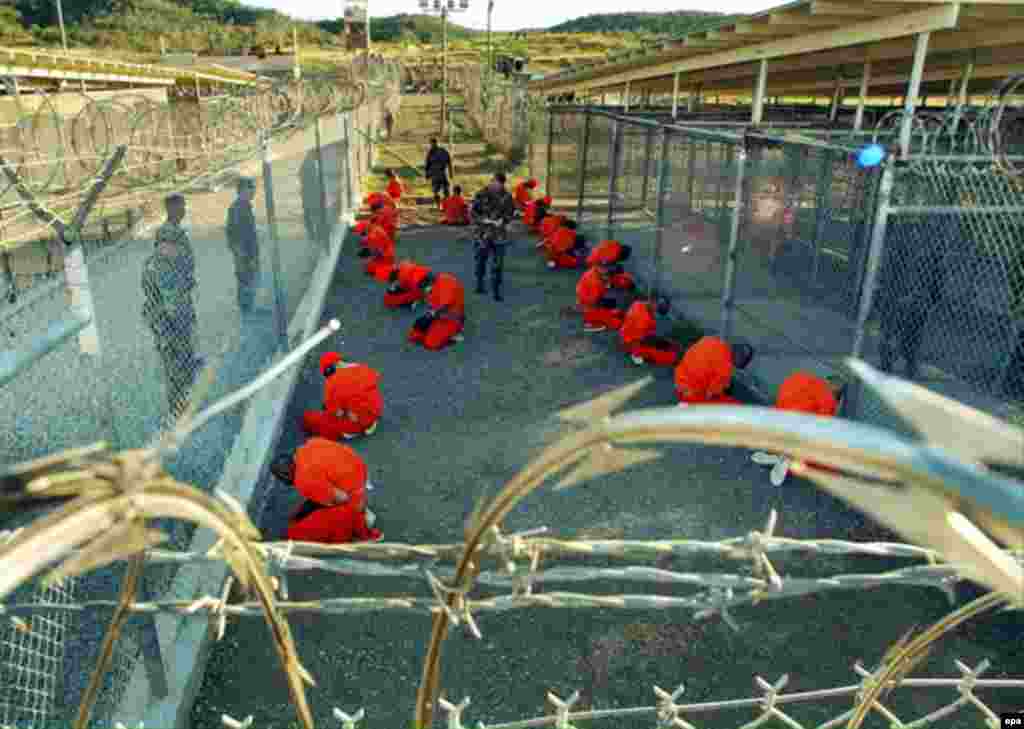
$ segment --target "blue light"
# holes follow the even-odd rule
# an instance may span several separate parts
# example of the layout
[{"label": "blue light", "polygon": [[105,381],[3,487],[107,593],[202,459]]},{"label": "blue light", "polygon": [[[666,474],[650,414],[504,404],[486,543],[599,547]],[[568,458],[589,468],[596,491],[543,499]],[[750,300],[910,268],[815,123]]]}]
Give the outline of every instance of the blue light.
[{"label": "blue light", "polygon": [[857,165],[862,168],[870,168],[878,165],[886,158],[886,151],[880,144],[869,144],[862,148],[857,155]]}]

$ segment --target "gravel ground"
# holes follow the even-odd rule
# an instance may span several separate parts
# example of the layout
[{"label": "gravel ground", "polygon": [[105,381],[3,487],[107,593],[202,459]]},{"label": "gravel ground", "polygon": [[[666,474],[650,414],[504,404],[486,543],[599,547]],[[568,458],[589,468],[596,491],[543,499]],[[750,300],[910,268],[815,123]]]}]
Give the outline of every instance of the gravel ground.
[{"label": "gravel ground", "polygon": [[[506,260],[506,301],[502,305],[472,293],[470,245],[437,228],[403,231],[398,244],[400,254],[459,276],[468,289],[466,341],[438,354],[408,345],[403,337],[414,316],[384,309],[381,285],[365,279],[352,252],[344,256],[323,315],[344,322],[339,340],[326,346],[379,369],[384,375],[385,415],[375,436],[355,443],[379,488],[372,500],[387,542],[428,543],[459,541],[465,517],[481,494],[492,495],[541,448],[565,431],[552,417],[559,410],[635,380],[641,375],[616,349],[611,336],[583,337],[579,320],[559,315],[573,300],[574,274],[546,272],[528,240],[518,240]],[[473,698],[464,723],[508,721],[549,713],[544,697],[548,689],[564,697],[581,688],[588,703],[601,707],[653,704],[652,683],[668,689],[685,682],[687,702],[752,696],[755,674],[772,681],[788,672],[791,691],[854,684],[853,662],[876,663],[889,645],[913,624],[926,624],[950,610],[942,595],[921,589],[895,588],[772,602],[734,612],[745,629],[737,635],[718,619],[697,623],[686,611],[528,610],[478,616],[482,642],[454,630],[445,648],[442,684],[449,699]],[[745,450],[696,446],[665,446],[663,459],[556,494],[546,487],[529,498],[506,519],[509,531],[545,525],[555,534],[720,539],[762,527],[772,507],[780,511],[778,534],[791,537],[879,539],[892,537],[799,479],[776,490]],[[319,684],[308,692],[319,726],[337,726],[330,710],[365,708],[369,728],[409,725],[431,623],[425,616],[382,613],[344,618],[294,614],[290,618],[301,659]],[[294,716],[265,625],[253,619],[230,622],[226,638],[213,651],[191,721],[197,729],[219,728],[221,714],[256,717],[256,727],[289,727]],[[981,621],[992,629],[961,633],[941,643],[917,674],[953,675],[955,656],[972,665],[985,656],[993,659],[992,675],[1024,672],[1024,660],[1004,640],[1020,628]],[[297,573],[290,581],[291,597],[429,595],[423,581]],[[296,423],[304,408],[320,403],[319,350],[309,356],[292,402],[280,449],[293,449],[303,440]],[[898,561],[789,558],[776,563],[782,574],[801,575],[883,570],[904,564]],[[262,526],[268,539],[280,538],[295,494],[282,484],[266,483]],[[909,719],[956,697],[951,691],[894,694],[886,704]],[[673,403],[671,372],[665,370],[627,406],[631,408]],[[850,705],[845,701],[796,707],[792,713],[802,721],[823,720]],[[738,726],[754,717],[747,710],[699,716],[701,727]],[[651,589],[642,585],[606,583],[561,588],[613,594]],[[680,570],[735,571],[736,567],[707,560],[676,560],[668,564]],[[995,710],[1010,710],[1009,691],[984,695]],[[978,716],[965,714],[963,721],[949,720],[943,726],[978,727]],[[652,717],[618,721],[616,725],[651,725]]]}]

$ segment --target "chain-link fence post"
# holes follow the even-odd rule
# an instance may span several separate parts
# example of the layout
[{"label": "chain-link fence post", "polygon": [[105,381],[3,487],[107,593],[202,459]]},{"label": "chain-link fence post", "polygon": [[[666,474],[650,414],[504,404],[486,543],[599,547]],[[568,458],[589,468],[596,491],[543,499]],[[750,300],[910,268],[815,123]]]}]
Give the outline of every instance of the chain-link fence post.
[{"label": "chain-link fence post", "polygon": [[655,131],[654,128],[648,128],[645,135],[644,166],[642,187],[641,194],[641,208],[646,209],[646,205],[648,197],[648,189],[651,157]]},{"label": "chain-link fence post", "polygon": [[341,141],[339,153],[342,166],[340,173],[340,182],[344,187],[344,192],[341,197],[342,205],[341,215],[345,215],[354,208],[354,204],[350,164],[349,122],[348,115],[339,111],[338,118],[341,130]]},{"label": "chain-link fence post", "polygon": [[691,137],[689,140],[689,149],[687,173],[688,180],[687,185],[687,198],[688,212],[692,214],[697,211],[697,207],[694,201],[695,179],[696,155],[696,146],[697,142],[696,138]]},{"label": "chain-link fence post", "polygon": [[652,295],[660,292],[661,274],[661,252],[665,219],[665,200],[668,195],[671,178],[671,167],[669,155],[671,130],[667,127],[662,127],[661,153],[656,180],[655,240],[652,253],[651,290]]},{"label": "chain-link fence post", "polygon": [[590,138],[591,124],[592,115],[588,109],[584,111],[584,122],[581,134],[581,139],[579,147],[579,158],[578,195],[576,215],[577,224],[581,224],[583,220],[583,213],[586,179],[586,172],[588,161],[588,150]]},{"label": "chain-link fence post", "polygon": [[[720,172],[716,177],[716,204],[718,208],[718,213],[716,221],[717,227],[718,241],[721,242],[727,236],[727,227],[731,219],[729,206],[726,198],[727,190],[724,185],[725,175]],[[734,154],[735,148],[733,144],[721,143],[723,160],[721,170],[730,170],[734,162]]]},{"label": "chain-link fence post", "polygon": [[[872,310],[874,297],[876,291],[884,253],[885,239],[894,179],[894,164],[889,160],[883,169],[876,201],[875,220],[871,230],[871,239],[864,271],[859,299],[859,310],[851,354],[852,358],[862,358],[867,326]],[[846,409],[847,416],[851,417],[858,412],[858,406],[863,390],[863,385],[858,383],[852,390]]]},{"label": "chain-link fence post", "polygon": [[823,151],[822,160],[817,182],[815,196],[815,219],[812,243],[812,255],[811,286],[816,285],[820,267],[820,259],[822,244],[822,239],[828,225],[828,217],[831,211],[831,194],[833,178],[834,151],[830,148]]},{"label": "chain-link fence post", "polygon": [[314,123],[314,132],[316,151],[316,160],[318,172],[317,178],[319,189],[321,227],[320,232],[320,243],[326,250],[329,245],[330,229],[329,211],[327,197],[327,191],[323,152],[321,117],[317,116]]},{"label": "chain-link fence post", "polygon": [[746,212],[745,208],[746,172],[748,153],[748,137],[745,132],[737,150],[737,161],[734,179],[734,204],[731,223],[722,298],[722,320],[720,337],[724,339],[730,337],[734,307],[734,293],[737,269],[737,262],[741,222]]},{"label": "chain-link fence post", "polygon": [[618,182],[619,160],[622,143],[623,123],[615,119],[612,123],[613,128],[610,140],[609,165],[610,163],[608,194],[607,239],[613,238],[613,230],[614,226],[617,182]]},{"label": "chain-link fence post", "polygon": [[545,181],[545,187],[550,192],[553,188],[551,176],[552,176],[552,154],[554,123],[554,110],[548,110],[547,141],[546,172]]},{"label": "chain-link fence post", "polygon": [[287,348],[287,322],[281,271],[280,248],[274,200],[271,147],[268,135],[261,139],[263,166],[263,177],[265,196],[266,215],[270,239],[275,324],[282,348]]}]

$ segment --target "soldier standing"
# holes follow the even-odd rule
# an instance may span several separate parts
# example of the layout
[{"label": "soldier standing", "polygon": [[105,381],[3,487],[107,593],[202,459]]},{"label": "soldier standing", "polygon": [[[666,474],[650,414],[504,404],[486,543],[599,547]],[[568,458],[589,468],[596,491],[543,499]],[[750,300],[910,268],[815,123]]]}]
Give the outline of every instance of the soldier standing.
[{"label": "soldier standing", "polygon": [[192,294],[196,284],[194,254],[187,232],[180,226],[186,212],[185,197],[179,194],[173,194],[164,199],[168,219],[156,230],[155,251],[144,264],[142,279],[143,300],[143,316],[152,333],[164,369],[170,417],[177,418],[186,410],[190,390],[203,363],[196,355],[195,330],[197,319]]},{"label": "soldier standing", "polygon": [[226,235],[229,248],[234,257],[239,309],[244,314],[252,312],[256,286],[260,270],[258,239],[252,203],[255,194],[256,184],[252,178],[240,178],[238,182],[237,197],[227,212]]},{"label": "soldier standing", "polygon": [[515,217],[516,209],[512,195],[505,188],[506,178],[503,173],[497,173],[490,184],[477,193],[472,204],[472,221],[477,227],[474,244],[476,265],[477,293],[486,293],[484,279],[486,275],[489,259],[493,258],[491,273],[494,301],[502,301],[503,266],[505,253],[507,224]]}]

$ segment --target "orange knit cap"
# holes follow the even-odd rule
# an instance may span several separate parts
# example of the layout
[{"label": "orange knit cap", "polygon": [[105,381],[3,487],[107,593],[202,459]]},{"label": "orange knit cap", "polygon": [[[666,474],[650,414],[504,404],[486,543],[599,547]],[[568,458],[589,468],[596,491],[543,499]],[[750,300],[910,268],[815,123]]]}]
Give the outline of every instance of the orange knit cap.
[{"label": "orange knit cap", "polygon": [[322,375],[324,374],[327,368],[342,361],[342,356],[336,352],[327,352],[320,356],[319,364],[319,368]]},{"label": "orange knit cap", "polygon": [[723,394],[731,382],[733,371],[732,351],[729,345],[721,339],[713,336],[704,336],[687,350],[675,371],[675,381],[678,389],[688,391],[687,401],[702,402]]},{"label": "orange knit cap", "polygon": [[838,406],[832,387],[823,379],[806,371],[797,371],[790,375],[780,386],[777,397],[776,408],[783,410],[794,411],[823,416],[835,416]]}]

